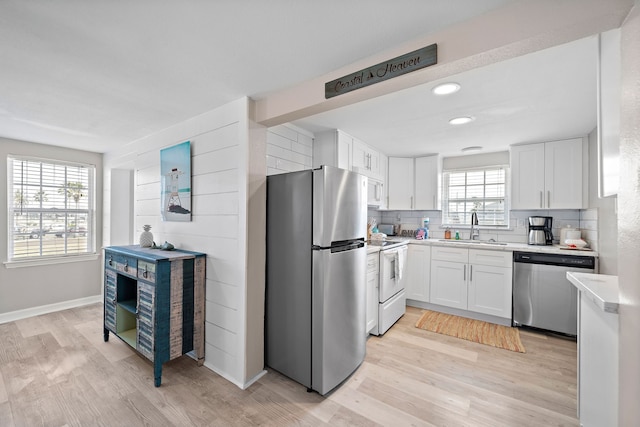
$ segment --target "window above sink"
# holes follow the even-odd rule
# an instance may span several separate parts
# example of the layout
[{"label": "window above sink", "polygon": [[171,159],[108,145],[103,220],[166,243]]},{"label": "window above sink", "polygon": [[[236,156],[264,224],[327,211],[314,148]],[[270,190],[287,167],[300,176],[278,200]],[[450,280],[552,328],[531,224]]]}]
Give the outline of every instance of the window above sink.
[{"label": "window above sink", "polygon": [[509,167],[500,165],[469,169],[455,169],[443,171],[442,180],[443,189],[442,194],[442,222],[443,226],[457,227],[470,225],[472,213],[477,212],[478,226],[483,227],[507,228],[509,224],[508,195],[507,187]]}]

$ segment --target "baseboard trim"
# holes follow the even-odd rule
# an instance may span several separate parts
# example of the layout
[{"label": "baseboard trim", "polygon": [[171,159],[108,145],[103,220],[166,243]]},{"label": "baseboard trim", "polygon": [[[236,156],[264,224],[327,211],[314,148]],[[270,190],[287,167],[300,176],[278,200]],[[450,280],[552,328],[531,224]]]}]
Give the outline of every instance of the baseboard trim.
[{"label": "baseboard trim", "polygon": [[251,379],[243,383],[239,382],[228,374],[217,369],[216,367],[205,361],[203,365],[208,369],[219,375],[239,388],[243,390],[247,389],[249,387],[268,372],[264,369]]},{"label": "baseboard trim", "polygon": [[246,389],[265,375],[267,374],[267,370],[263,370],[260,372],[255,376],[251,379],[249,381],[245,382],[243,389]]},{"label": "baseboard trim", "polygon": [[86,297],[68,301],[35,307],[4,313],[0,313],[0,324],[6,323],[27,318],[59,311],[91,304],[101,302],[103,302],[102,295],[94,295],[96,296]]}]

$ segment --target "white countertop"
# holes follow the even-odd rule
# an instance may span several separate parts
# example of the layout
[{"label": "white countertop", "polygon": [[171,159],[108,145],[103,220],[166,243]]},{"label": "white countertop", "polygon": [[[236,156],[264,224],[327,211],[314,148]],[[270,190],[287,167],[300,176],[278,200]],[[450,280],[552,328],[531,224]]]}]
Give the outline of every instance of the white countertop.
[{"label": "white countertop", "polygon": [[452,239],[445,241],[442,239],[429,239],[423,240],[409,239],[409,243],[414,244],[444,246],[455,245],[460,247],[481,249],[484,250],[511,251],[548,253],[575,256],[587,256],[598,257],[597,251],[587,250],[565,249],[558,245],[529,245],[525,243],[508,243],[504,244],[496,243],[473,243],[466,241],[457,241]]},{"label": "white countertop", "polygon": [[[391,236],[386,240],[401,241],[405,241],[409,244],[439,246],[450,246],[454,245],[458,247],[472,248],[485,250],[508,251],[512,252],[516,251],[525,252],[548,253],[572,256],[587,256],[598,257],[598,252],[591,250],[564,249],[558,245],[529,245],[525,243],[506,243],[502,244],[490,243],[472,243],[468,241],[436,239],[419,240],[411,238],[395,236]],[[381,250],[381,246],[373,244],[367,244],[367,254],[378,252]]]},{"label": "white countertop", "polygon": [[367,254],[375,253],[385,249],[391,249],[400,246],[404,244],[408,244],[413,239],[405,238],[399,238],[394,236],[393,238],[386,239],[387,242],[392,241],[395,243],[391,245],[384,246],[374,241],[367,241]]},{"label": "white countertop", "polygon": [[567,272],[567,279],[579,290],[589,297],[595,304],[605,312],[614,313],[618,313],[619,299],[618,276],[585,273],[573,272]]}]

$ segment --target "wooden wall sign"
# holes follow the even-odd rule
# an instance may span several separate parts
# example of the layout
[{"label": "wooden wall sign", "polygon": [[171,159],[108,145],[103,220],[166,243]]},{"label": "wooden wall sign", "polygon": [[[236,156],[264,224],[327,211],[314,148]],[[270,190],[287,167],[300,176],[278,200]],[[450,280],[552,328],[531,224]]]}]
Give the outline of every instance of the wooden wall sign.
[{"label": "wooden wall sign", "polygon": [[325,100],[330,98],[358,89],[433,65],[437,63],[437,44],[433,44],[428,46],[367,68],[350,74],[329,82],[325,83]]}]

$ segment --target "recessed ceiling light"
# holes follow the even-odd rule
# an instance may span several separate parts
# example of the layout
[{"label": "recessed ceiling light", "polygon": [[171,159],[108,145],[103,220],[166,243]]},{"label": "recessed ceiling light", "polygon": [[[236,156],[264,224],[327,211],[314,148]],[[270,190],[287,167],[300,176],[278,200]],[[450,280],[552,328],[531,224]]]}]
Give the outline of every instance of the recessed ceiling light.
[{"label": "recessed ceiling light", "polygon": [[468,123],[474,120],[474,118],[473,117],[465,116],[463,117],[459,117],[453,118],[449,120],[449,123],[453,125],[459,125]]},{"label": "recessed ceiling light", "polygon": [[479,146],[470,146],[461,149],[462,152],[469,152],[478,151],[482,150],[483,147]]},{"label": "recessed ceiling light", "polygon": [[437,95],[444,95],[451,94],[456,92],[460,89],[460,85],[458,83],[452,82],[448,82],[435,86],[432,90],[432,92]]}]

